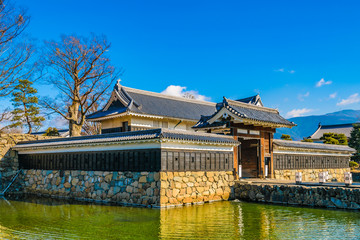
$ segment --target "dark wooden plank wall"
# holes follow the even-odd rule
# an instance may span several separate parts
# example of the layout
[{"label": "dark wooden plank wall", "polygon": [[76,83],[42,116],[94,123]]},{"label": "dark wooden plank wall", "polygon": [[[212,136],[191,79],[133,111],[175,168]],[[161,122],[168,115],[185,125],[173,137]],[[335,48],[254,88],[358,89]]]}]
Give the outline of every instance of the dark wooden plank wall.
[{"label": "dark wooden plank wall", "polygon": [[95,152],[56,153],[32,154],[19,154],[19,162],[20,168],[25,169],[59,170],[75,170],[98,171],[159,171],[160,169],[161,149],[144,149],[140,150],[129,150],[117,151]]},{"label": "dark wooden plank wall", "polygon": [[229,171],[233,170],[233,152],[190,151],[170,150],[150,149],[142,149],[140,150],[127,150],[117,151],[95,152],[54,153],[34,154],[19,154],[19,162],[20,168],[25,169],[60,170],[73,170],[96,171],[185,171],[219,171],[217,170]]},{"label": "dark wooden plank wall", "polygon": [[349,157],[339,156],[334,156],[312,155],[290,154],[274,154],[274,170],[293,169],[317,169],[340,168],[349,168]]},{"label": "dark wooden plank wall", "polygon": [[162,167],[162,171],[220,171],[233,171],[233,152],[192,151],[165,150],[163,149],[161,159]]}]

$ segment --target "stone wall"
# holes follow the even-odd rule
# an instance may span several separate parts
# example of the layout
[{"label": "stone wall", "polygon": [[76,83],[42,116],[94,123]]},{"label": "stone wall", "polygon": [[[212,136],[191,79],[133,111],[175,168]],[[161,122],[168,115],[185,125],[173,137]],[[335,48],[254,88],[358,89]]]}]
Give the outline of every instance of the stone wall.
[{"label": "stone wall", "polygon": [[360,182],[360,173],[358,172],[352,172],[353,183],[354,182]]},{"label": "stone wall", "polygon": [[161,172],[160,175],[161,184],[160,195],[161,196],[160,201],[162,207],[178,206],[186,204],[197,204],[211,201],[228,200],[232,192],[232,187],[234,184],[234,176],[232,171],[213,171],[205,172],[201,171],[193,172],[188,171],[186,172]]},{"label": "stone wall", "polygon": [[27,194],[31,194],[56,197],[86,201],[100,201],[128,205],[134,205],[152,207],[159,206],[160,202],[159,195],[160,188],[159,173],[149,172],[115,172],[93,171],[80,171],[76,170],[68,171],[63,171],[63,176],[61,176],[61,172],[57,170],[24,170],[23,177],[23,192]]},{"label": "stone wall", "polygon": [[305,206],[318,207],[332,208],[347,209],[360,210],[360,190],[349,188],[317,186],[318,187],[296,186],[263,184],[252,184],[236,182],[234,186],[235,196],[236,199],[254,202],[260,202],[282,204]]},{"label": "stone wall", "polygon": [[328,181],[331,181],[344,182],[344,173],[346,172],[350,172],[350,168],[341,168],[339,169],[310,169],[288,170],[274,170],[274,178],[280,180],[290,180],[295,181],[295,173],[298,172],[302,172],[302,180],[306,182],[308,182],[312,181],[317,182],[319,179],[319,172],[323,172],[327,171],[329,173],[329,177]]},{"label": "stone wall", "polygon": [[18,159],[16,151],[10,149],[14,146],[19,142],[22,141],[40,140],[47,139],[55,137],[51,137],[25,134],[0,134],[0,192],[5,188],[13,177],[14,177],[18,170],[19,165],[18,164]]}]

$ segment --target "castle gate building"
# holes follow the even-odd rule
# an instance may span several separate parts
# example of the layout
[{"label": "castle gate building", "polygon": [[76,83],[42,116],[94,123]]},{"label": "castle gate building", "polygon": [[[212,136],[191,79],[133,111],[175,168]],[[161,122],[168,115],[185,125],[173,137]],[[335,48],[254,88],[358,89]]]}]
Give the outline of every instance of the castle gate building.
[{"label": "castle gate building", "polygon": [[102,128],[102,133],[108,133],[134,131],[158,128],[165,128],[188,131],[200,131],[210,133],[215,133],[225,135],[230,135],[241,144],[236,148],[234,148],[234,171],[244,177],[272,177],[274,165],[273,160],[273,148],[272,150],[273,135],[278,127],[286,127],[290,128],[296,125],[284,118],[279,114],[278,110],[264,107],[261,99],[259,95],[243,99],[235,100],[231,100],[224,97],[222,102],[216,103],[172,96],[125,87],[118,82],[115,86],[110,98],[104,108],[86,117],[88,121],[101,122]]}]

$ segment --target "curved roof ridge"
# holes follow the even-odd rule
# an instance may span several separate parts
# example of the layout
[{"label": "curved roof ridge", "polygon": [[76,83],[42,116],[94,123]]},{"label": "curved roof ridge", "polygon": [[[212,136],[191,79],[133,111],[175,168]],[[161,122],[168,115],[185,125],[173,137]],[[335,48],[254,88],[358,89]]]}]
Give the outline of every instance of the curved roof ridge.
[{"label": "curved roof ridge", "polygon": [[34,141],[27,141],[19,142],[13,149],[19,149],[35,147],[49,147],[70,146],[76,144],[94,144],[111,142],[112,143],[128,141],[146,140],[157,139],[164,139],[186,141],[194,141],[207,142],[229,144],[231,145],[238,144],[238,142],[230,136],[214,134],[204,133],[199,133],[188,131],[183,130],[163,129],[160,128],[156,129],[144,130],[136,131],[124,132],[105,134],[75,137],[50,139]]},{"label": "curved roof ridge", "polygon": [[234,100],[228,99],[226,98],[229,104],[242,107],[249,108],[257,110],[266,111],[275,113],[279,114],[279,111],[277,109],[271,108],[260,106],[255,105],[242,102],[241,102]]},{"label": "curved roof ridge", "polygon": [[292,147],[296,148],[297,147],[301,148],[302,147],[306,147],[310,148],[312,147],[317,149],[332,150],[334,151],[339,150],[352,152],[356,152],[356,150],[346,145],[325,144],[321,143],[305,142],[297,141],[291,141],[278,139],[274,139],[273,142],[276,145],[286,147]]},{"label": "curved roof ridge", "polygon": [[143,90],[133,88],[122,86],[123,89],[127,91],[141,94],[148,95],[155,97],[158,97],[167,99],[176,100],[193,103],[195,102],[195,103],[213,106],[217,105],[216,104],[216,103],[208,101],[201,100],[195,99],[189,99],[182,97],[168,95],[160,93]]},{"label": "curved roof ridge", "polygon": [[330,144],[319,143],[311,142],[292,141],[279,139],[273,139],[274,143],[278,142],[281,143],[286,142],[286,143],[290,142],[302,145],[310,145],[308,144],[319,146],[335,146],[341,148],[351,148],[347,145],[344,145]]}]

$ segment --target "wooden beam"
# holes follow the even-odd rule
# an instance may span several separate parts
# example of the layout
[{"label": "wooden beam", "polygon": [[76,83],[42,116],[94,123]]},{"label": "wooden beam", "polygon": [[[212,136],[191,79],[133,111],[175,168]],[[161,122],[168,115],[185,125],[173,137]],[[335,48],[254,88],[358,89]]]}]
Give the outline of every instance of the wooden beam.
[{"label": "wooden beam", "polygon": [[268,132],[275,133],[276,131],[276,129],[275,128],[265,127],[260,126],[248,125],[241,123],[236,123],[230,122],[230,127],[243,129],[252,130],[266,131]]}]

